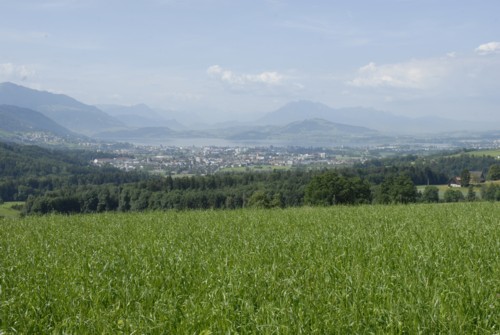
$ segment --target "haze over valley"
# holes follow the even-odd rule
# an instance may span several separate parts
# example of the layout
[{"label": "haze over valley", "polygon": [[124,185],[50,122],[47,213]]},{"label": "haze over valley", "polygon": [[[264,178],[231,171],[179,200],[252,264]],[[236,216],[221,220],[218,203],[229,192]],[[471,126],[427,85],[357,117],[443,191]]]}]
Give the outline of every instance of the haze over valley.
[{"label": "haze over valley", "polygon": [[4,138],[9,138],[8,134],[13,134],[36,132],[46,132],[65,137],[84,137],[95,140],[130,142],[141,144],[163,144],[182,143],[188,145],[218,143],[224,145],[288,145],[311,146],[373,145],[391,141],[404,135],[408,139],[434,137],[440,134],[455,132],[494,134],[497,129],[495,123],[458,121],[436,117],[412,118],[394,115],[390,113],[368,108],[333,108],[322,103],[302,100],[290,102],[278,109],[248,121],[231,120],[221,123],[198,123],[195,115],[185,112],[157,110],[143,104],[129,106],[111,105],[91,106],[66,95],[35,90],[7,82],[0,84],[0,126]]},{"label": "haze over valley", "polygon": [[0,104],[20,107],[38,112],[70,131],[96,139],[143,142],[208,138],[227,141],[258,141],[264,143],[325,144],[393,142],[394,136],[425,136],[459,131],[469,133],[498,131],[500,122],[500,81],[500,39],[497,15],[500,5],[497,1],[484,1],[478,4],[469,1],[387,0],[372,2],[357,0],[344,3],[322,1],[311,3],[286,0],[261,0],[249,2],[218,0],[167,1],[158,0],[110,2],[61,0],[21,1],[2,1],[2,12],[8,13],[0,23]]}]

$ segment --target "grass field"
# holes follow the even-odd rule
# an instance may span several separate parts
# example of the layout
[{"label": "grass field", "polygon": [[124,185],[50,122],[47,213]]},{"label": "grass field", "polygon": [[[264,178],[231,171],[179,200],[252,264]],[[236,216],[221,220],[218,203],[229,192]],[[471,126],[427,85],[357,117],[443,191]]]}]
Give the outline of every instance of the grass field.
[{"label": "grass field", "polygon": [[13,206],[19,206],[24,204],[24,202],[5,202],[7,203],[0,204],[0,217],[8,217],[12,218],[19,217],[21,213],[21,211],[17,209],[13,208]]},{"label": "grass field", "polygon": [[481,156],[486,155],[484,156],[500,157],[500,149],[495,149],[491,150],[482,150],[470,152],[469,154],[476,156]]},{"label": "grass field", "polygon": [[[485,156],[500,157],[500,149],[491,149],[487,150],[477,150],[466,152],[467,155],[476,156]],[[452,155],[451,157],[455,156],[459,156],[463,154],[464,153],[460,153],[458,154]]]},{"label": "grass field", "polygon": [[78,216],[47,216],[0,220],[0,334],[32,333],[41,334],[220,334],[224,333],[285,334],[498,334],[500,330],[500,209],[499,203],[461,203],[455,204],[313,208],[278,210],[255,210],[109,214]]},{"label": "grass field", "polygon": [[[495,180],[497,181],[489,181],[473,186],[473,189],[476,194],[476,199],[481,199],[481,188],[484,186],[488,187],[491,183],[492,184],[500,185],[500,180]],[[446,184],[442,185],[431,185],[438,188],[440,201],[444,199],[444,194],[450,187]],[[467,195],[468,191],[468,187],[459,187],[457,188],[452,188],[453,190],[457,190],[461,191],[465,198]],[[417,185],[417,190],[422,193],[423,193],[426,187],[426,185],[419,185],[418,187]]]}]

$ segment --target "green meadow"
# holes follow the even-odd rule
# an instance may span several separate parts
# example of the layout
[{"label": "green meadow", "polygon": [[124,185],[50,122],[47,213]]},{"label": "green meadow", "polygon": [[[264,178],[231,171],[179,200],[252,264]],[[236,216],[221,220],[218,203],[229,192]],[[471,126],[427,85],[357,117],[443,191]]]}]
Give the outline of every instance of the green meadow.
[{"label": "green meadow", "polygon": [[468,154],[474,156],[485,156],[500,157],[500,150],[498,149],[495,149],[491,150],[483,150],[473,151],[466,154]]},{"label": "green meadow", "polygon": [[457,157],[464,154],[469,155],[475,157],[487,156],[496,157],[500,157],[500,149],[486,149],[482,150],[475,150],[464,152],[466,153],[462,152],[457,154],[451,155],[448,157]]},{"label": "green meadow", "polygon": [[211,334],[234,333],[249,334],[498,334],[500,329],[500,207],[498,203],[468,203],[395,206],[372,206],[257,210],[165,212],[63,216],[0,218],[0,334]]},{"label": "green meadow", "polygon": [[7,202],[0,204],[0,218],[4,217],[15,218],[20,216],[21,212],[21,208],[24,204],[24,202]]}]

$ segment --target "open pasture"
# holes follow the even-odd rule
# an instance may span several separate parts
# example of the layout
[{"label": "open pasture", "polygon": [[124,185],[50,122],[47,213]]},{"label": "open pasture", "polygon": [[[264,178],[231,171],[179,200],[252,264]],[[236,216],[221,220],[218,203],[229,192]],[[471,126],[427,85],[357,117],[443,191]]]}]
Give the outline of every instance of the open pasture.
[{"label": "open pasture", "polygon": [[8,202],[0,204],[0,218],[5,217],[16,218],[20,216],[21,212],[20,208],[24,205],[24,202]]},{"label": "open pasture", "polygon": [[30,333],[119,334],[208,334],[212,333],[299,334],[407,333],[494,334],[500,332],[500,208],[499,203],[460,203],[454,204],[312,208],[272,210],[203,211],[32,217],[0,220],[0,334]]}]

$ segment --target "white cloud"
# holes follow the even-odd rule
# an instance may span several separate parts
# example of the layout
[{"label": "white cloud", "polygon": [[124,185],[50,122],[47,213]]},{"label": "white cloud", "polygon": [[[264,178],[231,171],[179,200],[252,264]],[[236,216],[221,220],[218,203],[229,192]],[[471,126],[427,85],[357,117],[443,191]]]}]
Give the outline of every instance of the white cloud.
[{"label": "white cloud", "polygon": [[0,63],[0,80],[3,81],[20,80],[24,81],[35,75],[36,73],[34,70],[24,65],[18,65],[11,63]]},{"label": "white cloud", "polygon": [[[461,113],[469,116],[484,110],[483,115],[493,115],[495,106],[498,102],[498,92],[500,88],[500,57],[486,57],[473,49],[468,53],[453,53],[431,58],[417,59],[394,63],[381,64],[369,63],[351,74],[350,78],[343,80],[346,89],[350,91],[349,97],[381,109],[406,110],[410,113],[421,115],[435,113],[442,116],[453,117]],[[483,51],[496,49],[490,46],[481,48]]]},{"label": "white cloud", "polygon": [[439,80],[447,74],[448,70],[448,60],[440,58],[439,59],[419,60],[413,60],[406,62],[391,64],[377,65],[372,62],[360,68],[355,78],[348,82],[348,85],[358,87],[387,87],[400,88],[423,89],[429,88],[436,84]]},{"label": "white cloud", "polygon": [[481,55],[485,55],[497,53],[500,53],[500,42],[491,42],[480,45],[478,48],[475,49],[476,53],[480,54]]},{"label": "white cloud", "polygon": [[228,84],[239,86],[243,86],[251,84],[262,84],[272,86],[280,85],[284,82],[285,77],[277,72],[264,72],[257,74],[237,74],[229,70],[224,69],[218,65],[212,65],[207,70],[207,74],[210,76]]}]

